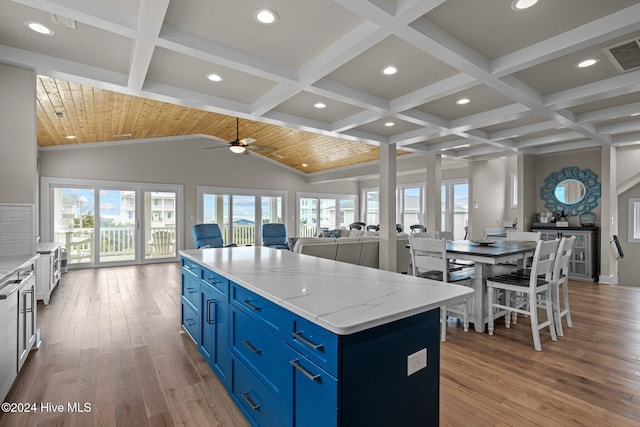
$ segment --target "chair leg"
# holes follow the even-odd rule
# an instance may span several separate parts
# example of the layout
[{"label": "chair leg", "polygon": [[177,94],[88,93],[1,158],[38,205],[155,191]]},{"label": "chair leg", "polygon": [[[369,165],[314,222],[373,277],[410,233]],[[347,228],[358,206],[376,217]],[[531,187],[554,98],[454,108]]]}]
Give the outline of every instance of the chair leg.
[{"label": "chair leg", "polygon": [[[510,307],[511,305],[512,292],[507,290],[505,290],[505,303],[504,301],[505,306]],[[506,328],[510,328],[511,324],[512,312],[508,310],[507,311],[505,315],[505,326]]]},{"label": "chair leg", "polygon": [[552,341],[557,341],[556,328],[555,328],[553,308],[551,292],[551,288],[547,288],[545,295],[546,300],[545,303],[547,315],[547,319],[549,324],[549,328],[551,336]]},{"label": "chair leg", "polygon": [[534,300],[529,302],[529,314],[531,323],[532,333],[534,343],[534,347],[536,351],[541,351],[541,344],[539,331],[537,311],[537,306],[535,302],[535,296],[530,295],[530,298],[534,298]]},{"label": "chair leg", "polygon": [[553,283],[551,292],[553,311],[554,323],[557,335],[559,336],[563,336],[562,316],[561,312],[560,301],[560,291],[558,283]]},{"label": "chair leg", "polygon": [[572,329],[572,322],[569,303],[568,288],[568,280],[562,283],[563,303],[564,309],[563,307],[563,312],[566,312],[567,326]]},{"label": "chair leg", "polygon": [[488,310],[487,310],[489,318],[488,319],[488,333],[490,336],[493,335],[494,329],[494,317],[493,312],[494,292],[494,288],[492,287],[488,287],[487,290],[487,298]]},{"label": "chair leg", "polygon": [[464,304],[463,313],[463,328],[464,332],[468,332],[469,326],[468,312],[469,300],[465,300]]}]

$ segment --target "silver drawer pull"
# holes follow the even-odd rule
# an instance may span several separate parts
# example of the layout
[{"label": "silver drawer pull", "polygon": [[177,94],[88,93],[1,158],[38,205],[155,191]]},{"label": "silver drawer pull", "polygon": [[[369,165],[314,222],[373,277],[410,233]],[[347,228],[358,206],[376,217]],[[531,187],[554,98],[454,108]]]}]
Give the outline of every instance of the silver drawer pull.
[{"label": "silver drawer pull", "polygon": [[298,359],[290,360],[290,364],[299,371],[305,376],[312,381],[316,381],[320,379],[320,375],[314,375],[307,370],[299,364]]},{"label": "silver drawer pull", "polygon": [[191,327],[196,325],[196,322],[195,322],[190,319],[185,319],[185,324],[186,322],[188,326]]},{"label": "silver drawer pull", "polygon": [[184,267],[183,268],[189,271],[191,271],[193,267],[190,265],[186,264],[182,266]]},{"label": "silver drawer pull", "polygon": [[212,319],[212,314],[213,310],[211,309],[212,305],[215,309],[215,301],[213,300],[207,300],[207,311],[206,320],[207,324],[215,324],[215,314]]},{"label": "silver drawer pull", "polygon": [[251,344],[249,340],[243,340],[242,342],[252,353],[256,354],[260,354],[261,352],[261,350],[256,348]]},{"label": "silver drawer pull", "polygon": [[322,344],[316,344],[303,337],[301,333],[297,332],[295,332],[292,334],[294,338],[299,340],[306,345],[314,350],[319,350],[323,348],[325,346]]},{"label": "silver drawer pull", "polygon": [[249,308],[254,311],[261,311],[261,307],[256,306],[251,303],[250,301],[246,300],[242,302],[244,303],[243,304]]},{"label": "silver drawer pull", "polygon": [[215,279],[205,279],[205,283],[206,282],[209,284],[214,285],[220,283],[220,281]]},{"label": "silver drawer pull", "polygon": [[194,288],[188,287],[184,289],[189,293],[194,293],[197,291]]},{"label": "silver drawer pull", "polygon": [[256,411],[260,409],[261,405],[258,405],[255,403],[253,401],[249,396],[249,393],[247,392],[243,392],[245,393],[241,393],[241,395],[246,402],[250,407],[252,410]]}]

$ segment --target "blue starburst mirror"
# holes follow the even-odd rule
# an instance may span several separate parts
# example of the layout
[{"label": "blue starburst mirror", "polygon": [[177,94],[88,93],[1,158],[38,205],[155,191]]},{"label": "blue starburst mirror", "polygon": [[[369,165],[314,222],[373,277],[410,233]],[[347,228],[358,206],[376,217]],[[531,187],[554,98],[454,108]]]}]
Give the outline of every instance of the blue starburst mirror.
[{"label": "blue starburst mirror", "polygon": [[583,213],[587,213],[597,206],[598,200],[601,196],[601,185],[598,181],[597,175],[588,169],[581,169],[577,167],[567,167],[558,172],[553,172],[546,178],[544,184],[541,189],[541,196],[547,209],[556,213],[563,213],[567,216],[575,216]]}]

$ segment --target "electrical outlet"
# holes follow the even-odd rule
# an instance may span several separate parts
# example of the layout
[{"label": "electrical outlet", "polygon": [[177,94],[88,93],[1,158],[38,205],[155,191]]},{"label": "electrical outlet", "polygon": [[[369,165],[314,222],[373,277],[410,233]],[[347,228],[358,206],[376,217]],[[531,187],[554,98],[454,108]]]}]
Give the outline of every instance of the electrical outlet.
[{"label": "electrical outlet", "polygon": [[425,348],[417,352],[412,354],[407,357],[407,377],[427,367],[427,349]]}]

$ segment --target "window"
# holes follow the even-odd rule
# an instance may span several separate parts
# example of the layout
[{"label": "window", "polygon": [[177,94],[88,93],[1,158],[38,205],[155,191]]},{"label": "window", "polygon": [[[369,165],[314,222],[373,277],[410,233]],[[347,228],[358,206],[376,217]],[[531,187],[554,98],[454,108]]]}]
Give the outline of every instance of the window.
[{"label": "window", "polygon": [[453,180],[442,182],[441,205],[441,210],[442,218],[441,226],[443,230],[453,231],[455,241],[464,239],[466,232],[465,228],[468,224],[468,182],[459,180]]},{"label": "window", "polygon": [[640,198],[629,198],[628,223],[628,243],[640,243]]},{"label": "window", "polygon": [[345,229],[358,218],[357,211],[357,196],[351,195],[333,195],[306,193],[298,193],[298,230],[297,235],[301,237],[310,237],[317,236],[322,230],[339,229]]},{"label": "window", "polygon": [[[397,186],[396,193],[396,222],[404,225],[406,231],[410,225],[418,224],[424,224],[425,220],[424,209],[424,186],[420,184],[405,185]],[[365,189],[363,192],[365,219],[366,224],[371,224],[376,225],[380,223],[379,210],[379,189]]]},{"label": "window", "polygon": [[220,226],[223,236],[224,245],[234,243],[240,246],[255,245],[261,245],[261,225],[265,223],[282,223],[285,217],[285,196],[286,192],[230,188],[197,186],[198,198],[198,223],[216,223]]}]

